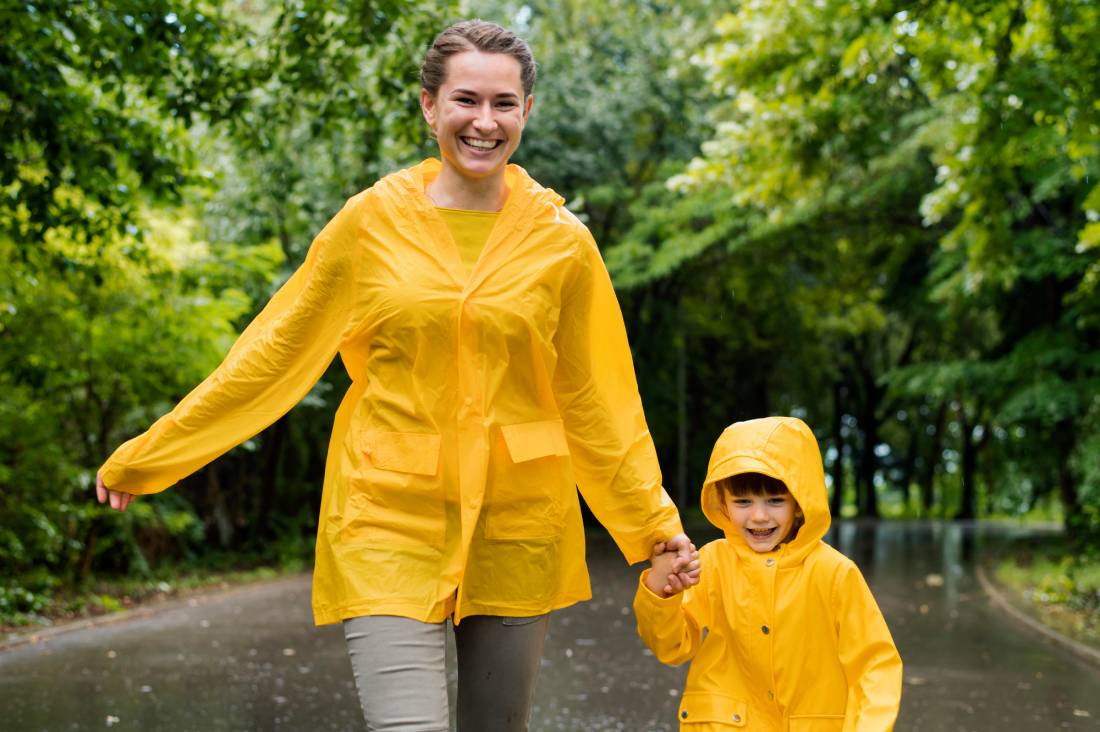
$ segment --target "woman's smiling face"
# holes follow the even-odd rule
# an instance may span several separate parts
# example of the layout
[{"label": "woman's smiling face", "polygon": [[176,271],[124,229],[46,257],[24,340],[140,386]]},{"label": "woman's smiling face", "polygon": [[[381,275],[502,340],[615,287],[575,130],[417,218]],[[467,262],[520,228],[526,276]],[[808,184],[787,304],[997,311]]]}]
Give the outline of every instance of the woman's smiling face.
[{"label": "woman's smiling face", "polygon": [[505,166],[519,144],[524,126],[531,108],[533,97],[524,97],[520,63],[510,55],[472,50],[453,55],[447,60],[445,80],[434,97],[425,90],[420,91],[423,115],[436,136],[444,164],[465,178],[479,179],[502,174]]}]

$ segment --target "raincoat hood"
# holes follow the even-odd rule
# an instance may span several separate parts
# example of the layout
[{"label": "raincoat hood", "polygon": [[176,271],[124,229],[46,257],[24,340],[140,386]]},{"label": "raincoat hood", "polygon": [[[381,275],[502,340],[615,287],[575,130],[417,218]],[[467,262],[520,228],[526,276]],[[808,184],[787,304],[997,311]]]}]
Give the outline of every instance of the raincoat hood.
[{"label": "raincoat hood", "polygon": [[778,548],[784,560],[802,558],[823,538],[831,523],[821,453],[811,429],[802,420],[792,417],[769,417],[735,423],[725,429],[713,449],[700,500],[704,513],[710,522],[725,532],[727,538],[739,551],[752,552],[735,529],[725,511],[717,482],[735,475],[752,472],[764,474],[781,481],[786,485],[803,512],[805,522],[794,540]]}]

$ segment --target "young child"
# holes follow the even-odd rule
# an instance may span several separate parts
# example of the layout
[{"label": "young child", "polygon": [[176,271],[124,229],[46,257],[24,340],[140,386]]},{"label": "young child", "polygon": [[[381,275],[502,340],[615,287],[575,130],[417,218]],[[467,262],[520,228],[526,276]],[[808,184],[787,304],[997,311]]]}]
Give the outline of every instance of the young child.
[{"label": "young child", "polygon": [[821,457],[814,435],[800,419],[766,418],[733,424],[724,431],[714,448],[702,492],[702,509],[709,520],[724,531],[726,536],[700,549],[701,577],[697,585],[685,589],[673,572],[674,553],[653,553],[651,568],[643,572],[634,602],[640,636],[661,662],[674,665],[692,660],[678,715],[682,732],[726,731],[737,728],[762,732],[883,732],[892,730],[900,704],[902,663],[882,615],[855,563],[821,541],[831,523]]}]

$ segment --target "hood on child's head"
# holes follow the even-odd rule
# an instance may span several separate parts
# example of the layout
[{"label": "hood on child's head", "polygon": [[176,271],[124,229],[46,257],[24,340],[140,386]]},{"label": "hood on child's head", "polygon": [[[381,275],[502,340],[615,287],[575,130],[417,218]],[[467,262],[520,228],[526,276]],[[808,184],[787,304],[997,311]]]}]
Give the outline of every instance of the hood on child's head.
[{"label": "hood on child's head", "polygon": [[735,536],[734,528],[724,509],[723,500],[716,482],[741,473],[761,473],[782,481],[800,506],[805,520],[796,537],[783,551],[785,556],[800,556],[822,539],[831,524],[822,459],[816,439],[808,426],[802,420],[792,417],[769,417],[735,423],[725,429],[713,449],[702,491],[701,502],[704,513],[710,522],[725,532],[728,540],[750,552],[740,536]]}]

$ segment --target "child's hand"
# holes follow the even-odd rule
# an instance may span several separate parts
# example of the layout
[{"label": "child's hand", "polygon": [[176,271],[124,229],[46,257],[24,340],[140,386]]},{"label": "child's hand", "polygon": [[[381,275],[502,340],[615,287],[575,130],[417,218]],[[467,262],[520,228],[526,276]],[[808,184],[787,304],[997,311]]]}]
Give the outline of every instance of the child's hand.
[{"label": "child's hand", "polygon": [[683,590],[700,583],[700,570],[696,548],[687,535],[682,532],[668,539],[665,543],[665,551],[675,551],[679,556],[679,562],[673,565]]},{"label": "child's hand", "polygon": [[[700,565],[698,552],[692,544],[690,558],[686,564],[677,551],[667,551],[665,542],[658,542],[654,547],[650,558],[651,568],[645,577],[645,584],[653,593],[666,598],[680,593],[690,585],[697,584],[700,571]],[[687,583],[682,581],[681,575],[691,575],[696,581]]]}]

